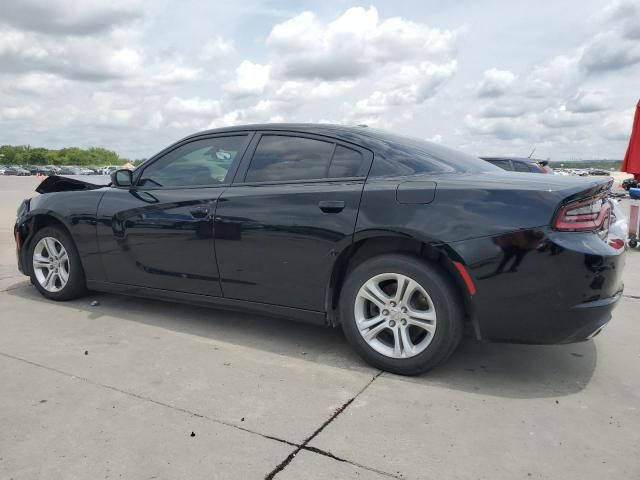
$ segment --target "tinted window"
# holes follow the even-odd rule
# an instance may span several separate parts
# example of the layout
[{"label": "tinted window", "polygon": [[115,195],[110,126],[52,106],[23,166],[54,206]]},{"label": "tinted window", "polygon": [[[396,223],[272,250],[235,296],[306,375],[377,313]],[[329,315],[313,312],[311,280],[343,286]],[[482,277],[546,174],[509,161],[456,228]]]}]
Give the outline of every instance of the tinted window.
[{"label": "tinted window", "polygon": [[333,157],[329,171],[329,178],[348,177],[354,177],[358,175],[359,169],[362,162],[362,156],[360,152],[338,145],[337,144]]},{"label": "tinted window", "polygon": [[371,128],[362,130],[362,135],[370,137],[369,145],[376,151],[370,177],[397,175],[409,175],[423,173],[441,173],[466,172],[475,173],[499,170],[498,168],[474,156],[437,144],[413,138],[392,134]]},{"label": "tinted window", "polygon": [[506,159],[496,160],[498,159],[492,159],[494,160],[489,160],[490,163],[501,168],[505,170],[512,170],[512,168],[510,160]]},{"label": "tinted window", "polygon": [[250,182],[300,180],[326,178],[334,144],[306,138],[275,135],[264,135],[260,140],[247,173],[245,181]]},{"label": "tinted window", "polygon": [[219,137],[200,140],[183,145],[172,151],[153,163],[144,170],[138,183],[140,185],[157,187],[162,186],[174,187],[179,186],[214,185],[224,183],[231,165],[238,155],[242,153],[247,139],[246,135],[239,136]]},{"label": "tinted window", "polygon": [[513,163],[515,171],[522,172],[531,172],[535,170],[529,166],[530,165],[525,162],[517,161],[513,161]]}]

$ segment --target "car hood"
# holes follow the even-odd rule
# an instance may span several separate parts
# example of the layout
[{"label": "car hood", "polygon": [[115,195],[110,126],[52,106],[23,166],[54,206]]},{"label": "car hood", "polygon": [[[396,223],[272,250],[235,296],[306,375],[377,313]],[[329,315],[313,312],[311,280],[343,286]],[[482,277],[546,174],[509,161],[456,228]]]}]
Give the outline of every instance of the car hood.
[{"label": "car hood", "polygon": [[68,176],[58,175],[52,175],[43,180],[36,189],[36,192],[43,194],[46,193],[67,191],[86,190],[98,189],[110,184],[111,180],[109,176],[98,175],[86,176],[80,176],[72,175]]}]

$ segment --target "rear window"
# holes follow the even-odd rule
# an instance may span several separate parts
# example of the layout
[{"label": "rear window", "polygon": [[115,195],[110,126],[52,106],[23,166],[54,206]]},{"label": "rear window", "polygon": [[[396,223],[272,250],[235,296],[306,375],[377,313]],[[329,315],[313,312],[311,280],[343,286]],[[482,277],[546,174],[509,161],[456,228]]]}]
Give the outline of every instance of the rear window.
[{"label": "rear window", "polygon": [[369,129],[373,137],[381,141],[381,145],[377,149],[370,175],[372,177],[410,175],[424,173],[477,173],[491,171],[499,171],[499,168],[474,156],[437,144],[413,138],[391,134],[373,129]]},{"label": "rear window", "polygon": [[535,171],[536,166],[535,168],[532,164],[525,163],[527,162],[517,161],[513,161],[515,171],[520,172],[531,172]]},{"label": "rear window", "polygon": [[510,160],[506,159],[499,159],[501,160],[491,159],[493,160],[488,160],[490,163],[505,170],[512,170],[512,168]]},{"label": "rear window", "polygon": [[255,182],[317,179],[326,178],[334,147],[333,143],[306,138],[275,135],[263,135],[260,140],[253,157],[245,179],[246,182]]}]

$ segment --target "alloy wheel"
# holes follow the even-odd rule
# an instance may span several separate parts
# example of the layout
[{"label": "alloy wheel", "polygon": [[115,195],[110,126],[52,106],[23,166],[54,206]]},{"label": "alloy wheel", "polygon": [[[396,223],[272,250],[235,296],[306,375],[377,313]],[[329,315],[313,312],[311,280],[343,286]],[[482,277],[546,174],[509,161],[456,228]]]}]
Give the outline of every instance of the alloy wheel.
[{"label": "alloy wheel", "polygon": [[436,329],[436,311],[432,300],[424,288],[413,279],[405,275],[396,273],[383,273],[373,277],[364,283],[357,293],[354,308],[355,319],[357,328],[363,338],[372,349],[385,356],[396,359],[409,358],[419,354],[427,348],[433,339]]},{"label": "alloy wheel", "polygon": [[69,279],[69,258],[67,252],[62,244],[56,239],[52,237],[44,237],[35,245],[33,256],[33,269],[36,278],[40,285],[46,290],[53,293],[61,291],[66,285]]}]

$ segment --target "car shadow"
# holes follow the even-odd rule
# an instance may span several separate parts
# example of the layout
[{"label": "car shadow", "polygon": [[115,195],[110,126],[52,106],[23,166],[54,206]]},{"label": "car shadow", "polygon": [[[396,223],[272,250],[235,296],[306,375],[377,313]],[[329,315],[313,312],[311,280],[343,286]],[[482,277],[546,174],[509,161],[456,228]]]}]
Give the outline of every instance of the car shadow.
[{"label": "car shadow", "polygon": [[417,377],[394,377],[406,381],[499,397],[520,398],[545,398],[569,395],[583,390],[591,380],[597,364],[597,349],[594,341],[565,345],[529,345],[481,342],[471,338],[464,338],[457,350],[447,362],[427,374]]},{"label": "car shadow", "polygon": [[[368,373],[376,372],[356,355],[346,341],[340,329],[326,328],[272,317],[134,297],[94,292],[84,298],[55,305],[86,312],[89,319],[111,317],[245,347],[296,358],[329,366]],[[388,376],[402,381],[500,397],[519,398],[542,398],[569,395],[584,389],[592,377],[597,361],[597,350],[593,341],[570,345],[548,346],[517,345],[480,342],[471,338],[465,338],[456,352],[445,364],[421,376],[405,377],[384,373]],[[33,301],[50,303],[30,285],[24,285],[9,289],[5,293]],[[98,306],[91,307],[92,301],[98,301]]]}]

